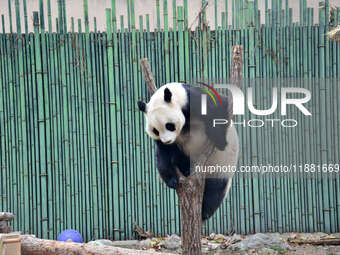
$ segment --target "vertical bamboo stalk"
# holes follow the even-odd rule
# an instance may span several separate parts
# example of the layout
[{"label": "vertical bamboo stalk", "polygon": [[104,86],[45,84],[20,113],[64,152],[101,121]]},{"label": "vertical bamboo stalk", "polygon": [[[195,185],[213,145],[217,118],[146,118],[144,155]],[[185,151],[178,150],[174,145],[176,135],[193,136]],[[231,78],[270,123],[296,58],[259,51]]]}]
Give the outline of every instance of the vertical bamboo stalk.
[{"label": "vertical bamboo stalk", "polygon": [[184,82],[185,78],[185,69],[184,46],[184,40],[183,36],[184,30],[183,9],[183,7],[182,6],[178,6],[177,9],[177,13],[178,21],[177,19],[178,25],[178,40],[179,60],[179,80],[182,82]]},{"label": "vertical bamboo stalk", "polygon": [[67,33],[67,22],[66,7],[66,0],[59,0],[62,1],[62,10],[63,24],[64,28],[63,26],[63,32],[66,33]]},{"label": "vertical bamboo stalk", "polygon": [[[207,32],[207,23],[206,12],[206,8],[205,8],[202,14],[202,24],[200,24],[202,28],[202,45],[203,61],[202,80],[204,80],[208,78],[208,70],[207,66],[208,60],[208,51]],[[206,4],[206,0],[202,0],[202,6],[205,6]]]},{"label": "vertical bamboo stalk", "polygon": [[11,0],[8,0],[8,12],[9,18],[10,32],[12,35],[13,31],[12,16]]},{"label": "vertical bamboo stalk", "polygon": [[88,36],[89,32],[89,24],[88,9],[88,0],[83,0],[84,17],[85,32]]},{"label": "vertical bamboo stalk", "polygon": [[26,0],[23,0],[23,4],[24,18],[25,30],[25,34],[28,34],[28,19],[27,15],[28,17],[27,12],[27,4]]},{"label": "vertical bamboo stalk", "polygon": [[169,55],[169,41],[168,22],[168,4],[167,0],[163,0],[163,8],[164,26],[164,49],[165,67],[165,81],[166,83],[170,82],[170,75],[169,60],[170,56]]},{"label": "vertical bamboo stalk", "polygon": [[48,32],[51,33],[52,33],[52,22],[51,7],[51,0],[47,0],[47,7],[48,23]]},{"label": "vertical bamboo stalk", "polygon": [[189,21],[188,8],[188,0],[183,0],[184,16],[184,29],[187,30],[189,25]]},{"label": "vertical bamboo stalk", "polygon": [[63,26],[64,28],[63,21],[63,16],[62,1],[64,0],[60,0],[56,3],[58,3],[58,23],[56,23],[58,27],[58,28],[57,32],[62,33],[63,33]]},{"label": "vertical bamboo stalk", "polygon": [[225,24],[222,24],[222,26],[228,27],[228,21],[229,17],[228,10],[229,12],[228,7],[228,0],[225,0],[225,13],[226,19],[225,20]]},{"label": "vertical bamboo stalk", "polygon": [[160,0],[156,0],[156,5],[157,19],[157,30],[160,31]]}]

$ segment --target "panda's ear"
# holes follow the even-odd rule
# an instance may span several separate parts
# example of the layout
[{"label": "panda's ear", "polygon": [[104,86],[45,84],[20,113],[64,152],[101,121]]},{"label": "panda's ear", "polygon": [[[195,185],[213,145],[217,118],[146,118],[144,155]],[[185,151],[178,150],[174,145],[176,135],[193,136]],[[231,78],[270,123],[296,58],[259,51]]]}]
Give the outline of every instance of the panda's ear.
[{"label": "panda's ear", "polygon": [[164,101],[168,103],[172,102],[171,101],[172,94],[170,90],[167,88],[165,88],[164,93]]},{"label": "panda's ear", "polygon": [[146,108],[147,110],[146,104],[142,101],[138,101],[138,104],[137,102],[139,110],[145,113],[146,113]]}]

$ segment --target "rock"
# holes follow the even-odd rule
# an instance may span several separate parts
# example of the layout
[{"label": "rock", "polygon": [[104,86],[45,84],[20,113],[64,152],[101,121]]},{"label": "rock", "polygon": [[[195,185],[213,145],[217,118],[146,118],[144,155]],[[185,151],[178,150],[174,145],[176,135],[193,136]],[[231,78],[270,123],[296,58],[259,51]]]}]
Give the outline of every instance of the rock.
[{"label": "rock", "polygon": [[271,236],[269,237],[281,239],[281,234],[277,232],[273,233],[266,233],[266,235]]},{"label": "rock", "polygon": [[201,251],[202,249],[202,253],[209,253],[210,251],[208,247],[202,247]]},{"label": "rock", "polygon": [[139,242],[139,247],[143,249],[144,248],[150,248],[150,246],[152,241],[149,237],[148,239],[143,240]]},{"label": "rock", "polygon": [[312,238],[314,240],[318,240],[322,238],[324,238],[330,236],[326,233],[320,232],[316,232],[318,233],[312,233],[311,239]]},{"label": "rock", "polygon": [[214,239],[215,240],[219,242],[222,242],[223,240],[227,240],[228,237],[224,235],[221,234],[217,234]]},{"label": "rock", "polygon": [[231,239],[232,243],[234,243],[238,242],[244,239],[241,235],[237,234],[234,234],[232,237],[232,241]]},{"label": "rock", "polygon": [[288,233],[282,233],[281,236],[281,240],[285,240],[286,242],[290,237],[291,239],[291,233],[287,232]]},{"label": "rock", "polygon": [[233,250],[246,250],[250,249],[266,247],[268,248],[277,249],[277,248],[286,250],[287,249],[291,249],[291,248],[288,244],[281,240],[277,237],[272,237],[268,235],[261,233],[257,233],[259,234],[250,235],[241,241],[237,243],[230,245],[229,248]]},{"label": "rock", "polygon": [[201,240],[201,244],[203,245],[207,245],[209,241],[207,240],[209,239],[203,238]]},{"label": "rock", "polygon": [[137,240],[124,240],[120,241],[112,241],[112,246],[126,248],[130,248],[132,249],[137,247],[139,243],[139,241]]},{"label": "rock", "polygon": [[112,241],[104,239],[98,239],[100,240],[96,240],[88,242],[88,244],[104,245],[111,246],[112,246]]},{"label": "rock", "polygon": [[276,254],[277,252],[275,250],[268,248],[265,247],[261,249],[259,254],[267,255]]},{"label": "rock", "polygon": [[215,233],[211,233],[209,236],[210,241],[211,240],[214,240],[216,235]]},{"label": "rock", "polygon": [[180,248],[181,246],[181,241],[180,237],[175,234],[174,234],[169,237],[163,240],[159,245],[167,249],[172,250],[176,250]]},{"label": "rock", "polygon": [[0,221],[12,221],[14,217],[15,216],[11,213],[7,212],[0,212]]},{"label": "rock", "polygon": [[332,236],[337,237],[335,238],[340,238],[340,233],[333,233]]},{"label": "rock", "polygon": [[218,243],[214,243],[210,242],[209,244],[208,242],[208,248],[211,250],[215,250],[217,249],[222,245]]}]

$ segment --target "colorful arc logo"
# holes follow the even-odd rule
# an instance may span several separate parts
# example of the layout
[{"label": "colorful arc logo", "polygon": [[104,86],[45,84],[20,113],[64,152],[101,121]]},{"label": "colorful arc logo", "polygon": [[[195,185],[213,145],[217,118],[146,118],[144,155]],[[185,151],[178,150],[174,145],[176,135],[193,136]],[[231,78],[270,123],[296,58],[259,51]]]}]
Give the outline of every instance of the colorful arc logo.
[{"label": "colorful arc logo", "polygon": [[206,88],[200,88],[211,97],[215,104],[216,106],[216,101],[212,93],[208,90],[209,89],[216,95],[221,105],[222,105],[222,102],[220,97],[217,91],[212,87],[207,84],[206,84],[202,82],[198,82],[202,85],[208,88],[207,90]]}]

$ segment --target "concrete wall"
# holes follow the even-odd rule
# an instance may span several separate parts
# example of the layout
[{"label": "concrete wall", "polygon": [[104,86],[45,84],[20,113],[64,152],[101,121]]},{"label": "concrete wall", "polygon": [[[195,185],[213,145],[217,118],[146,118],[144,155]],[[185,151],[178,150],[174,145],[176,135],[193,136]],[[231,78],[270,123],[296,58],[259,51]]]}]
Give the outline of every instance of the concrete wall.
[{"label": "concrete wall", "polygon": [[[110,8],[111,4],[111,0],[88,0],[90,24],[90,28],[93,29],[93,18],[97,17],[97,26],[100,31],[104,31],[106,26],[105,8]],[[156,8],[156,0],[135,0],[135,9],[137,26],[138,28],[138,16],[141,15],[150,14],[150,24],[153,28],[157,25]],[[66,0],[66,8],[68,25],[68,29],[70,29],[70,18],[73,17],[76,19],[80,18],[83,20],[83,0]],[[197,0],[189,0],[189,25],[192,24],[200,9],[201,1]],[[32,11],[39,11],[39,0],[27,0],[27,4],[29,21],[29,28],[31,32],[33,30]],[[127,24],[127,0],[116,0],[117,4],[117,15],[125,15],[125,24]],[[6,27],[6,31],[9,31],[8,0],[0,0],[0,14],[5,14]],[[212,28],[214,27],[214,1],[210,0],[207,10],[208,21]],[[289,5],[293,8],[293,18],[295,22],[299,19],[299,0],[292,0]],[[51,0],[53,21],[53,29],[55,29],[55,19],[58,15],[57,0]],[[315,7],[314,13],[315,21],[318,21],[318,14],[317,9],[319,0],[307,0],[308,7]],[[262,24],[264,21],[264,8],[265,0],[259,0],[259,7],[261,11],[261,16]],[[168,0],[169,23],[172,27],[172,0]],[[224,10],[224,6],[225,0],[218,0],[218,10],[220,14]],[[11,0],[12,4],[13,27],[15,28],[15,11],[14,0]],[[331,6],[340,6],[340,0],[330,0]],[[20,8],[22,19],[21,18],[23,28],[23,7],[21,2]],[[183,0],[177,0],[177,5],[183,5]],[[47,2],[48,1],[44,0],[44,6],[46,11]],[[163,9],[162,5],[163,1],[160,0],[161,10]],[[229,8],[231,8],[231,0],[229,0]],[[161,15],[161,25],[163,25],[163,19]],[[231,15],[229,15],[229,21],[231,24]],[[221,20],[221,16],[219,13],[219,21]]]}]

